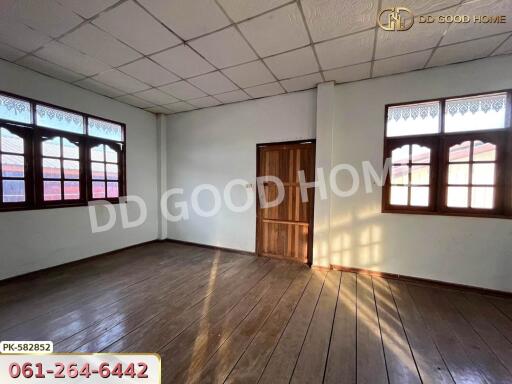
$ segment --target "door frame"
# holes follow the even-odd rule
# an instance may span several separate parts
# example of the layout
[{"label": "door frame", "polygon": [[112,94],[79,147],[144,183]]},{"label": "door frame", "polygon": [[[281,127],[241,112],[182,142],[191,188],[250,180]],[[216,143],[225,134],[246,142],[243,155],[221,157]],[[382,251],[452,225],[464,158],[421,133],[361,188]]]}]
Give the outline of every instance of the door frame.
[{"label": "door frame", "polygon": [[[306,139],[291,141],[287,141],[263,143],[256,143],[256,177],[261,176],[259,171],[260,153],[260,147],[306,144],[311,144],[314,146],[313,155],[313,160],[314,164],[313,171],[313,180],[316,181],[316,138],[311,139]],[[308,244],[308,252],[306,264],[311,267],[313,260],[313,244],[314,222],[315,191],[313,187],[312,205],[310,203],[309,221]],[[259,213],[260,207],[258,189],[257,181],[255,185],[256,199],[256,214],[255,218],[256,222],[256,229],[255,244],[256,256],[260,256],[260,246],[259,237],[261,236],[259,226]],[[294,261],[287,258],[283,258],[284,260]]]}]

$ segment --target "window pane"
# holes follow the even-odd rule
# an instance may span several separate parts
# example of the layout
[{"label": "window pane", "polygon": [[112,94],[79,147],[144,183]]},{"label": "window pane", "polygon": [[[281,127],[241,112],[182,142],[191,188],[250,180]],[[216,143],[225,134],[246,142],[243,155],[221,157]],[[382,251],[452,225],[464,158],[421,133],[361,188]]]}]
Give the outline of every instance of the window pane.
[{"label": "window pane", "polygon": [[409,184],[409,179],[408,175],[409,171],[409,167],[407,166],[392,166],[391,179],[391,183],[394,184]]},{"label": "window pane", "polygon": [[41,126],[55,129],[63,131],[84,134],[84,125],[83,118],[81,115],[62,110],[41,105],[36,105],[36,124]]},{"label": "window pane", "polygon": [[106,154],[106,161],[109,162],[114,163],[118,163],[118,153],[114,150],[108,146],[105,146]]},{"label": "window pane", "polygon": [[92,172],[92,179],[97,180],[104,180],[105,178],[105,167],[103,163],[93,163],[91,164]]},{"label": "window pane", "polygon": [[477,162],[484,161],[496,161],[496,146],[491,143],[484,143],[480,141],[475,141],[473,145],[474,145],[473,154],[473,161]]},{"label": "window pane", "polygon": [[447,204],[448,207],[463,208],[468,208],[468,187],[448,187]]},{"label": "window pane", "polygon": [[56,138],[44,140],[42,146],[42,151],[44,156],[59,157],[61,156],[60,140],[62,140],[58,137],[54,137]]},{"label": "window pane", "polygon": [[452,162],[469,162],[470,160],[470,150],[471,142],[467,141],[453,146],[449,148],[449,161]]},{"label": "window pane", "polygon": [[68,160],[64,160],[63,162],[64,172],[64,177],[65,179],[69,179],[78,180],[80,175],[80,172],[79,161]]},{"label": "window pane", "polygon": [[411,184],[429,185],[430,183],[430,166],[428,165],[414,165],[411,169]]},{"label": "window pane", "polygon": [[24,123],[32,123],[32,119],[31,104],[26,101],[0,94],[0,118],[2,119]]},{"label": "window pane", "polygon": [[105,182],[94,182],[93,180],[92,185],[92,192],[93,198],[105,198]]},{"label": "window pane", "polygon": [[71,142],[67,139],[63,137],[63,157],[73,159],[79,159],[79,146]]},{"label": "window pane", "polygon": [[107,185],[107,197],[110,198],[115,198],[119,197],[119,190],[118,183],[116,182],[108,182]]},{"label": "window pane", "polygon": [[403,147],[397,148],[392,151],[392,163],[395,164],[408,164],[410,159],[410,146],[408,145],[404,145]]},{"label": "window pane", "polygon": [[433,102],[430,102],[392,107],[388,108],[387,129],[387,136],[389,137],[413,135],[435,133],[439,132],[439,123],[440,103],[437,101]]},{"label": "window pane", "polygon": [[6,152],[22,154],[24,153],[24,140],[20,137],[12,133],[7,129],[1,128],[0,136],[1,146],[1,151]]},{"label": "window pane", "polygon": [[46,201],[50,201],[61,200],[61,182],[59,181],[44,181],[44,200]]},{"label": "window pane", "polygon": [[390,204],[395,205],[407,205],[408,203],[408,187],[400,186],[391,186]]},{"label": "window pane", "polygon": [[445,121],[445,132],[456,132],[504,128],[506,120],[506,93],[495,94],[456,99],[446,100]]},{"label": "window pane", "polygon": [[1,155],[2,177],[11,177],[24,178],[24,157],[15,155]]},{"label": "window pane", "polygon": [[494,206],[494,188],[490,187],[473,187],[472,190],[471,207],[473,208],[488,209],[492,209]]},{"label": "window pane", "polygon": [[78,181],[65,181],[64,184],[64,199],[67,200],[76,200],[80,199],[80,186]]},{"label": "window pane", "polygon": [[415,144],[413,145],[412,146],[412,154],[411,161],[414,163],[430,163],[430,160],[431,152],[430,148]]},{"label": "window pane", "polygon": [[411,187],[411,206],[420,206],[425,207],[429,205],[429,187]]},{"label": "window pane", "polygon": [[113,123],[102,120],[92,118],[88,118],[88,134],[91,136],[117,141],[123,141],[122,126],[118,124]]},{"label": "window pane", "polygon": [[61,161],[58,159],[43,158],[43,178],[48,179],[61,179]]},{"label": "window pane", "polygon": [[457,185],[457,184],[461,185],[465,185],[469,184],[469,164],[450,164],[449,166],[448,179],[448,183]]},{"label": "window pane", "polygon": [[493,185],[495,182],[495,164],[489,163],[485,163],[481,164],[473,164],[472,183],[480,185]]},{"label": "window pane", "polygon": [[92,147],[91,150],[91,160],[94,161],[103,161],[105,160],[104,155],[104,145],[99,145],[95,147]]},{"label": "window pane", "polygon": [[25,184],[24,180],[3,180],[3,203],[24,202],[25,200]]},{"label": "window pane", "polygon": [[117,164],[108,164],[106,165],[107,179],[110,180],[115,180],[117,181],[119,177],[118,174],[118,168]]}]

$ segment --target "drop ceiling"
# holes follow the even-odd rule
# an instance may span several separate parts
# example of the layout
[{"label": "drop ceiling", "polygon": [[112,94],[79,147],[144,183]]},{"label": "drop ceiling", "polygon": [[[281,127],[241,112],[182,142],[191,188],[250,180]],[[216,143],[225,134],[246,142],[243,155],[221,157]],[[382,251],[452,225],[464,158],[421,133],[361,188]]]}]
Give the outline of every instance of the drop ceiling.
[{"label": "drop ceiling", "polygon": [[140,0],[1,0],[0,5],[0,58],[151,112],[169,114],[313,88],[323,81],[347,82],[492,56],[512,53],[512,0],[401,0],[399,5],[409,7],[416,17],[427,14],[484,14],[507,15],[508,23],[487,25],[463,24],[416,24],[407,32],[386,32],[375,26],[379,10],[396,4],[396,0]]}]

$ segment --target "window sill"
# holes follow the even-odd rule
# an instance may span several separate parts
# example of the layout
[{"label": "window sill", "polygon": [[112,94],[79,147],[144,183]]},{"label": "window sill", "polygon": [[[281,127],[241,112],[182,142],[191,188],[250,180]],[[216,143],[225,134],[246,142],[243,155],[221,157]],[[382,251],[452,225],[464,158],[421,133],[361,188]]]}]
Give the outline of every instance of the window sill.
[{"label": "window sill", "polygon": [[[4,207],[0,208],[0,213],[6,212],[27,211],[34,211],[54,209],[71,208],[84,207],[95,206],[88,203],[94,203],[100,200],[92,200],[88,202],[73,203],[71,204],[58,204],[38,207],[34,206],[27,206],[19,207],[21,206],[13,207]],[[124,202],[122,202],[117,199],[115,200],[107,200],[111,205],[116,205],[127,204]]]},{"label": "window sill", "polygon": [[438,216],[461,217],[491,218],[496,219],[512,219],[512,216],[496,214],[476,213],[468,212],[464,213],[458,212],[429,211],[421,210],[404,210],[386,209],[382,209],[381,213],[395,214],[418,215]]}]

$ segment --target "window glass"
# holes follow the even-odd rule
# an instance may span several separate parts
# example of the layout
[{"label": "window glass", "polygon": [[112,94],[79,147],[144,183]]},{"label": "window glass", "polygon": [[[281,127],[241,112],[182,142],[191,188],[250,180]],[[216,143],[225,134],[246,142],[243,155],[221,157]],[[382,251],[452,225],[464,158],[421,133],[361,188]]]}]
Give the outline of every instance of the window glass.
[{"label": "window glass", "polygon": [[415,135],[438,133],[440,129],[440,101],[430,102],[389,107],[386,127],[387,136],[391,137]]},{"label": "window glass", "polygon": [[43,127],[51,128],[63,131],[82,134],[84,133],[84,120],[82,115],[42,105],[36,105],[36,124]]},{"label": "window glass", "polygon": [[445,108],[445,132],[456,132],[497,129],[506,127],[506,105],[507,93],[498,93],[494,94],[447,100]]},{"label": "window glass", "polygon": [[26,160],[24,153],[24,139],[5,128],[0,128],[0,177],[2,185],[2,192],[1,201],[4,203],[20,203],[26,201],[25,183],[26,171],[25,173]]},{"label": "window glass", "polygon": [[30,102],[16,98],[0,94],[0,119],[29,124],[32,123],[32,115],[31,106]]},{"label": "window glass", "polygon": [[119,198],[119,177],[118,152],[116,151],[108,145],[101,144],[91,148],[91,168],[92,188],[92,195],[94,199],[111,198]]},{"label": "window glass", "polygon": [[98,119],[92,118],[88,118],[88,134],[91,136],[102,138],[115,141],[123,141],[123,131],[121,125],[106,121]]}]

